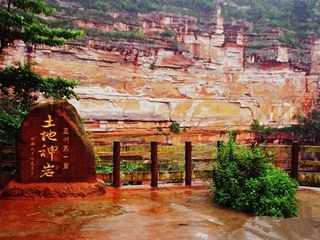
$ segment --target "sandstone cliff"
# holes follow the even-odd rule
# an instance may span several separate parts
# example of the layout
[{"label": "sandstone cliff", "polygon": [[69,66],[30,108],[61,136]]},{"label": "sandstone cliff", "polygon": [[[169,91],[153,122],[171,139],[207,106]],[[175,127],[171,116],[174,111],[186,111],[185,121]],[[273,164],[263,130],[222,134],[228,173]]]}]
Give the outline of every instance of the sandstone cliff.
[{"label": "sandstone cliff", "polygon": [[[249,128],[253,119],[258,119],[261,123],[274,126],[287,126],[295,122],[294,116],[298,114],[306,114],[316,103],[319,94],[318,83],[320,71],[320,40],[308,38],[300,49],[288,47],[275,41],[279,33],[275,32],[253,35],[248,32],[249,25],[244,22],[236,22],[232,24],[225,24],[221,16],[221,12],[218,8],[215,17],[206,24],[207,29],[199,28],[196,18],[156,12],[145,14],[139,14],[138,20],[130,25],[126,22],[102,23],[87,22],[77,19],[72,20],[80,27],[97,29],[101,31],[120,30],[127,31],[139,27],[145,36],[153,41],[147,42],[132,40],[110,39],[106,42],[91,38],[81,43],[74,43],[61,47],[36,46],[32,51],[27,51],[26,47],[20,43],[8,50],[3,64],[31,60],[37,63],[36,70],[44,75],[57,76],[76,80],[81,84],[76,90],[82,100],[72,102],[86,123],[87,129],[107,141],[125,136],[139,137],[137,141],[146,141],[154,139],[168,143],[189,140],[204,142],[219,139],[220,133],[235,129],[245,130]],[[187,131],[178,136],[169,133],[170,122],[179,122]],[[174,36],[162,37],[158,34],[168,30],[172,31]]]}]

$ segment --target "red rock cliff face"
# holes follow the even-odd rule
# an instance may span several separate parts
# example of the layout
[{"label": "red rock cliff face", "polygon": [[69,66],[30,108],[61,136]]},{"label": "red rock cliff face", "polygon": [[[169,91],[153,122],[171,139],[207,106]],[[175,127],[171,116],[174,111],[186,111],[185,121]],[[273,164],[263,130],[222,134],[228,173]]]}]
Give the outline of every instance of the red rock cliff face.
[{"label": "red rock cliff face", "polygon": [[[139,25],[146,36],[169,29],[176,33],[175,40],[184,44],[184,49],[172,48],[168,39],[158,39],[155,44],[145,44],[133,41],[116,40],[105,43],[91,40],[84,44],[70,44],[63,47],[51,48],[39,45],[32,54],[25,53],[24,45],[18,43],[5,58],[4,64],[14,61],[30,59],[37,63],[36,70],[45,75],[58,76],[76,80],[81,84],[76,90],[80,97],[81,101],[72,101],[83,119],[87,120],[87,130],[110,136],[107,141],[124,136],[146,136],[138,141],[157,140],[169,143],[181,142],[190,139],[202,142],[217,140],[220,136],[217,132],[233,129],[248,129],[253,119],[258,119],[261,123],[276,126],[286,126],[295,122],[294,117],[298,113],[305,114],[313,107],[318,97],[318,87],[320,56],[319,40],[307,42],[305,50],[308,54],[306,60],[294,59],[294,50],[282,45],[268,45],[258,50],[256,46],[252,47],[255,41],[270,42],[277,33],[272,33],[258,37],[247,34],[245,24],[224,25],[218,9],[215,23],[205,30],[197,28],[195,18],[159,13],[140,15]],[[178,136],[167,134],[171,121],[179,122],[187,131]],[[118,24],[118,29],[127,29],[137,27]],[[115,26],[102,25],[103,29],[117,29]],[[93,28],[98,28],[93,24],[78,22],[82,26],[86,24]]]}]

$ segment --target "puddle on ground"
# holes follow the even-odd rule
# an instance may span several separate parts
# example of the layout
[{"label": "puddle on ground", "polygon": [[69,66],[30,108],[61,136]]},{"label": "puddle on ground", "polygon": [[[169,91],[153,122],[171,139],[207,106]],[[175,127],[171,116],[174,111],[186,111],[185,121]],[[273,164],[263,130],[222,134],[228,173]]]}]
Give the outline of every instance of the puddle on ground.
[{"label": "puddle on ground", "polygon": [[308,240],[320,240],[320,200],[319,202],[320,193],[309,190],[301,190],[296,194],[299,202],[299,213],[297,218],[281,219],[269,217],[255,217],[247,220],[243,226],[238,230],[228,235],[226,239],[235,240],[299,240],[303,239]]},{"label": "puddle on ground", "polygon": [[54,218],[60,221],[75,221],[79,219],[96,219],[100,218],[113,216],[117,216],[128,213],[122,206],[116,205],[106,201],[100,202],[84,201],[79,202],[71,202],[55,204],[45,207],[40,211],[49,218]]},{"label": "puddle on ground", "polygon": [[228,239],[240,240],[244,239],[249,240],[299,240],[303,239],[318,240],[320,239],[320,218],[305,217],[301,217],[289,219],[279,219],[268,217],[256,217],[247,221],[241,229],[229,235]]},{"label": "puddle on ground", "polygon": [[228,209],[221,208],[214,204],[211,197],[211,192],[205,188],[161,188],[156,190],[144,189],[123,189],[119,190],[109,189],[105,196],[83,199],[48,199],[26,200],[0,200],[0,239],[43,239],[47,240],[54,239],[100,239],[137,239],[141,240],[158,239],[172,240],[187,239],[206,239],[210,240],[221,239],[240,240],[249,239],[257,240],[262,239],[289,240],[302,239],[320,239],[320,205],[319,201],[320,193],[307,190],[299,191],[297,196],[299,200],[299,217],[290,219],[281,219],[266,217],[255,217]]}]

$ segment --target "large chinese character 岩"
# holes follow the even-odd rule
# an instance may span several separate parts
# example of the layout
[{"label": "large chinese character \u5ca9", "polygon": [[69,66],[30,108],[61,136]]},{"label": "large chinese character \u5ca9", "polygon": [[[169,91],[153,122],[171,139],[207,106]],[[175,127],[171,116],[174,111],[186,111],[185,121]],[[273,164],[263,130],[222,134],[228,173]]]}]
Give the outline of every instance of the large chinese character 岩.
[{"label": "large chinese character \u5ca9", "polygon": [[47,162],[46,165],[43,165],[42,175],[40,175],[40,178],[47,177],[53,177],[55,172],[53,171],[54,167],[54,165]]}]

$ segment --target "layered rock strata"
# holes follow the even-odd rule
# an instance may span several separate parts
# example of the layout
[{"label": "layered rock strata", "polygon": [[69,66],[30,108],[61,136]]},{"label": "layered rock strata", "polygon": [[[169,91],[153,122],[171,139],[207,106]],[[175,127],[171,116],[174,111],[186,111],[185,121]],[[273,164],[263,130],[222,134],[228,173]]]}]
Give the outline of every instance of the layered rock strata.
[{"label": "layered rock strata", "polygon": [[[120,40],[112,40],[105,42],[91,40],[84,44],[70,44],[63,47],[50,48],[45,46],[37,46],[32,53],[26,52],[24,45],[17,43],[16,47],[10,50],[3,63],[30,60],[37,62],[36,70],[44,75],[59,76],[76,80],[81,84],[76,90],[80,97],[80,101],[72,101],[83,119],[87,121],[87,131],[107,133],[118,139],[117,130],[127,136],[151,133],[167,134],[171,122],[178,122],[191,133],[200,131],[203,136],[210,132],[216,137],[205,140],[219,139],[217,132],[233,129],[249,129],[253,119],[258,119],[260,123],[275,126],[288,126],[296,121],[294,117],[298,114],[307,114],[316,104],[319,92],[318,84],[320,68],[319,40],[309,39],[299,51],[304,53],[298,56],[297,50],[275,42],[278,32],[257,36],[248,33],[249,26],[243,23],[225,24],[218,10],[215,20],[206,31],[197,27],[197,20],[193,18],[162,13],[144,14],[139,15],[139,26],[146,36],[169,29],[175,33],[174,39],[154,38],[154,42],[146,44],[138,41]],[[183,48],[172,47],[172,40],[183,44]],[[118,24],[120,29],[128,27]],[[127,28],[132,29],[135,25]]]}]

